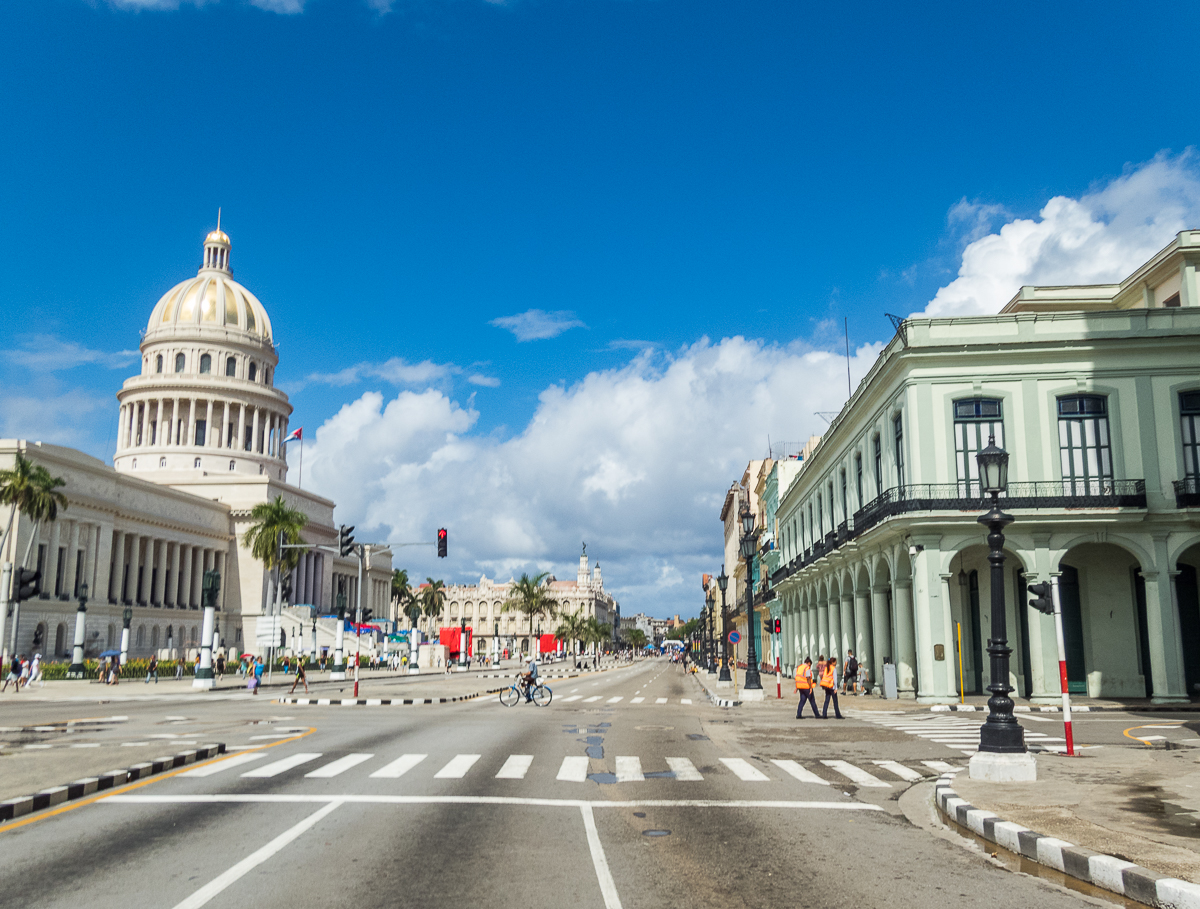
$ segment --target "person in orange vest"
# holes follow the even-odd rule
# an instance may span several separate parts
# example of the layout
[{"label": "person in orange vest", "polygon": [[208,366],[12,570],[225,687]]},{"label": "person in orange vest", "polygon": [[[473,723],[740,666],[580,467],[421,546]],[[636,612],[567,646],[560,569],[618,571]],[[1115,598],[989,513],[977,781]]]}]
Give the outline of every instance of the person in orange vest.
[{"label": "person in orange vest", "polygon": [[835,657],[831,657],[824,665],[819,677],[819,682],[825,693],[822,718],[827,718],[829,702],[832,697],[836,719],[843,719],[838,703],[836,684],[836,667],[837,661]]},{"label": "person in orange vest", "polygon": [[813,690],[814,682],[811,657],[807,657],[804,661],[797,666],[795,677],[795,685],[800,697],[796,718],[801,720],[805,702],[811,702],[814,718],[820,718]]}]

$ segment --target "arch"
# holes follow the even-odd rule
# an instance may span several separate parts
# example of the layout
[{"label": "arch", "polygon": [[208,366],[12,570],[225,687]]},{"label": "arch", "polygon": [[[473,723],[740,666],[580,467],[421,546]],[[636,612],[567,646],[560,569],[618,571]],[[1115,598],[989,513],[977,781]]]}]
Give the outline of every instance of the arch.
[{"label": "arch", "polygon": [[159,646],[160,636],[160,631],[159,626],[156,625],[152,627],[151,634],[151,646],[153,650],[157,650]]},{"label": "arch", "polygon": [[163,373],[163,357],[161,353],[156,356],[156,373]]},{"label": "arch", "polygon": [[159,468],[166,468],[166,458],[162,456],[159,460]]},{"label": "arch", "polygon": [[1184,679],[1186,691],[1193,696],[1200,693],[1200,536],[1191,540],[1191,545],[1178,552],[1171,562],[1174,572],[1172,579],[1174,596],[1179,618],[1180,634],[1184,663]]},{"label": "arch", "polygon": [[178,352],[175,358],[175,372],[180,373],[184,371],[186,363],[186,357],[184,353]]},{"label": "arch", "polygon": [[229,468],[228,466],[229,471],[234,471],[236,462],[234,460],[230,460],[229,463]]},{"label": "arch", "polygon": [[107,627],[106,649],[112,649],[115,641],[115,626],[110,622]]},{"label": "arch", "polygon": [[190,631],[190,642],[194,643],[198,642],[198,629],[196,625],[192,625]]},{"label": "arch", "polygon": [[145,635],[146,629],[144,625],[140,624],[137,629],[136,634],[136,642],[135,647],[140,650],[145,647]]},{"label": "arch", "polygon": [[58,623],[55,635],[55,644],[53,653],[57,657],[65,656],[65,649],[66,627],[65,623]]},{"label": "arch", "polygon": [[212,358],[210,354],[206,353],[201,356],[199,372],[202,374],[206,374],[211,373],[212,367]]},{"label": "arch", "polygon": [[198,469],[201,468],[201,458],[198,457],[194,459],[194,468]]},{"label": "arch", "polygon": [[237,364],[235,356],[228,356],[225,365],[225,373],[226,377],[236,377],[236,368]]},{"label": "arch", "polygon": [[252,382],[256,381],[257,370],[257,366],[254,362],[250,362],[248,369],[248,380]]}]

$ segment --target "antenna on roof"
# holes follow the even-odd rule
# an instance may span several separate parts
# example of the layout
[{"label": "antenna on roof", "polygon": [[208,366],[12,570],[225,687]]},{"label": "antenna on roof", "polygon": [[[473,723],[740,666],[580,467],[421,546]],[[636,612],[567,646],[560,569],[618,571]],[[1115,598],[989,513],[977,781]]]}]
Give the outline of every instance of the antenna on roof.
[{"label": "antenna on roof", "polygon": [[844,317],[845,339],[847,367],[848,395],[852,397],[853,393],[851,378],[851,366],[848,336],[848,317]]},{"label": "antenna on roof", "polygon": [[830,424],[832,423],[832,419],[837,417],[840,412],[815,412],[815,414],[825,420]]},{"label": "antenna on roof", "polygon": [[893,325],[895,331],[901,338],[903,345],[907,347],[906,319],[902,317],[889,313],[884,313]]},{"label": "antenna on roof", "polygon": [[220,230],[221,214],[221,209],[219,206],[218,213],[218,217],[217,228],[218,232]]}]

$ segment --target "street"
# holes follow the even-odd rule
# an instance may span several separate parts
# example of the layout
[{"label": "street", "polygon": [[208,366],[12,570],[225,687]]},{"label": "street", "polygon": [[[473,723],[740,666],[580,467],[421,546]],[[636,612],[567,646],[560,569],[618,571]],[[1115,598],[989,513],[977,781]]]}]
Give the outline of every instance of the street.
[{"label": "street", "polygon": [[554,703],[504,708],[494,695],[460,703],[406,707],[288,706],[264,698],[169,704],[147,701],[119,705],[139,735],[153,724],[176,741],[210,741],[219,727],[230,754],[0,827],[6,858],[0,878],[5,905],[78,907],[126,904],[167,907],[464,905],[601,907],[847,905],[983,905],[1003,886],[1006,904],[1057,907],[1095,901],[1045,881],[1006,871],[980,853],[911,823],[904,793],[965,760],[962,748],[879,724],[891,715],[854,710],[854,698],[845,699],[848,719],[797,723],[785,709],[747,714],[712,707],[695,681],[661,659],[553,683]]}]

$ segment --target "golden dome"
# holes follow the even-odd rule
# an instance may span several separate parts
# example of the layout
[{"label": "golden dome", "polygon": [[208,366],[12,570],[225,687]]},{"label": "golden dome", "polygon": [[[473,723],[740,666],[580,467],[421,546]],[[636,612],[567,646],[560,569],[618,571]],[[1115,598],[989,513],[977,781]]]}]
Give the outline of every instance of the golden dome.
[{"label": "golden dome", "polygon": [[207,235],[205,240],[205,244],[214,243],[221,243],[226,245],[230,245],[230,240],[227,234],[218,228]]}]

